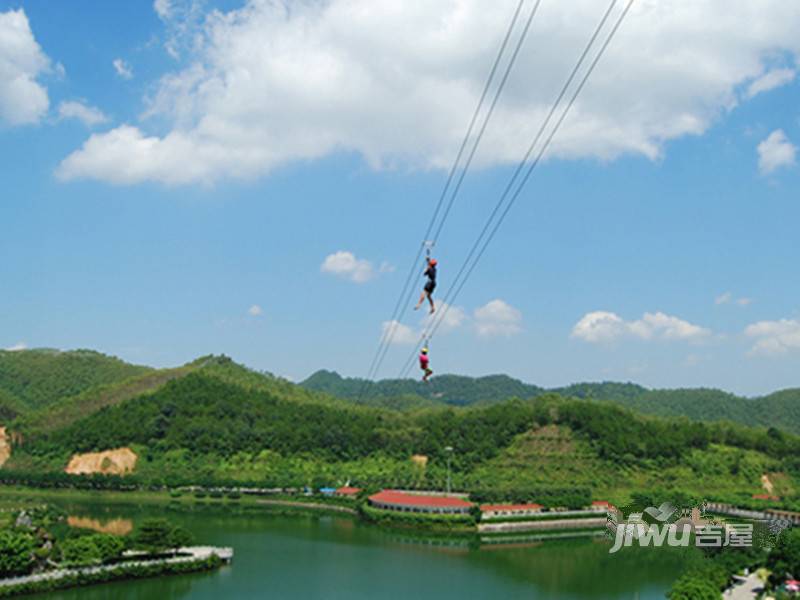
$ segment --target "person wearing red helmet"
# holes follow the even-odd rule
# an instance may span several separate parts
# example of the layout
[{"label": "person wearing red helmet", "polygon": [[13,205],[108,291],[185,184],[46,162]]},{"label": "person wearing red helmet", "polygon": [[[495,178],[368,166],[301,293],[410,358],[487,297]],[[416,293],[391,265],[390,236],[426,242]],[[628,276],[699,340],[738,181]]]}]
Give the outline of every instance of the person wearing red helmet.
[{"label": "person wearing red helmet", "polygon": [[436,286],[437,266],[437,262],[434,258],[427,257],[427,267],[423,275],[428,278],[418,303],[413,310],[417,310],[420,308],[426,297],[430,305],[430,314],[435,313],[435,307],[432,294]]}]

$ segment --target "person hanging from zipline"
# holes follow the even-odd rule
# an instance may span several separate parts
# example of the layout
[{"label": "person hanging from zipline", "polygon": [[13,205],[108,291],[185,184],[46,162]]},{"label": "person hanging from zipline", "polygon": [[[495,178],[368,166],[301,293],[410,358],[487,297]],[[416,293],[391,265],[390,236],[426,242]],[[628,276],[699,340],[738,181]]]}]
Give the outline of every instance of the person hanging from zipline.
[{"label": "person hanging from zipline", "polygon": [[427,267],[423,275],[428,278],[418,302],[414,309],[418,311],[427,296],[430,306],[430,314],[435,313],[435,307],[432,295],[436,287],[437,266],[437,262],[434,258],[427,257]]},{"label": "person hanging from zipline", "polygon": [[428,347],[423,347],[419,356],[420,369],[424,372],[422,379],[423,382],[428,382],[428,379],[433,373],[429,366]]}]

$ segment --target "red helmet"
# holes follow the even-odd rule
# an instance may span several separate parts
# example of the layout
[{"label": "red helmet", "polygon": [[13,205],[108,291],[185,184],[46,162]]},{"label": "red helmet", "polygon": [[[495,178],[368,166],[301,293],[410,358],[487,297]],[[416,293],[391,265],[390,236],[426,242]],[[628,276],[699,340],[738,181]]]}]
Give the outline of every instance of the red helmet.
[{"label": "red helmet", "polygon": [[428,260],[429,264],[433,266],[437,265],[437,260],[432,258],[429,258]]}]

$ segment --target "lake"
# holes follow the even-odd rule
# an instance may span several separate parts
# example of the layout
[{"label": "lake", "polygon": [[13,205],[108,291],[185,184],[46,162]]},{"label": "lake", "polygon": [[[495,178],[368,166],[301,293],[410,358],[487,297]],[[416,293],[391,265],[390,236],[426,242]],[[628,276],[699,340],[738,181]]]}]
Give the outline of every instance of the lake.
[{"label": "lake", "polygon": [[687,551],[631,548],[610,556],[609,541],[603,538],[570,539],[509,545],[484,545],[462,539],[446,539],[393,532],[358,523],[352,518],[305,513],[288,515],[266,509],[221,506],[189,507],[102,505],[83,502],[53,502],[65,508],[77,523],[95,523],[120,531],[146,517],[163,516],[189,529],[198,543],[234,547],[234,563],[216,572],[115,583],[38,595],[33,597],[69,600],[223,599],[256,598],[349,599],[405,598],[451,600],[470,598],[531,599],[661,599],[688,559]]}]

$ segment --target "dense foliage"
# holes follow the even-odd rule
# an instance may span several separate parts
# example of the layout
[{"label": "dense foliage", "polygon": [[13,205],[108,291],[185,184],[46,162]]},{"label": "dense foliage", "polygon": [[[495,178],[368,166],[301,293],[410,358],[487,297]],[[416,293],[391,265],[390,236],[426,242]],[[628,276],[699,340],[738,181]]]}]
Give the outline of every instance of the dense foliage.
[{"label": "dense foliage", "polygon": [[305,388],[364,403],[388,407],[394,402],[400,408],[405,408],[439,404],[462,406],[483,402],[502,401],[513,397],[528,398],[540,395],[544,391],[540,387],[528,384],[504,375],[495,375],[477,378],[453,375],[440,375],[425,383],[415,379],[396,379],[370,382],[357,378],[344,378],[334,372],[321,370],[314,373],[299,385]]},{"label": "dense foliage", "polygon": [[[668,417],[682,416],[697,421],[730,421],[746,425],[760,425],[800,433],[800,389],[788,389],[755,399],[744,398],[719,390],[706,388],[653,390],[631,383],[602,382],[598,383],[581,383],[553,389],[548,391],[566,397],[615,403],[640,413]],[[548,390],[503,375],[475,378],[447,375],[436,376],[428,385],[415,380],[384,380],[370,383],[358,378],[344,378],[334,372],[320,370],[302,382],[301,386],[370,405],[406,409],[439,404],[466,405],[497,402],[512,398],[532,398],[547,394]]]},{"label": "dense foliage", "polygon": [[26,574],[29,572],[33,564],[33,551],[35,547],[33,536],[27,532],[7,530],[0,530],[0,578]]},{"label": "dense foliage", "polygon": [[0,398],[0,406],[13,401],[17,411],[41,408],[67,397],[76,395],[95,386],[117,382],[147,372],[150,368],[131,365],[116,358],[87,350],[64,352],[53,350],[26,350],[22,351],[0,351],[0,390],[3,394]]},{"label": "dense foliage", "polygon": [[60,545],[62,562],[67,566],[86,566],[100,564],[109,562],[120,557],[125,548],[125,543],[121,537],[113,535],[100,533],[67,538]]},{"label": "dense foliage", "polygon": [[192,541],[191,535],[184,529],[171,523],[165,519],[153,518],[143,521],[135,533],[133,539],[135,548],[140,549],[152,554],[156,554],[190,545]]}]

